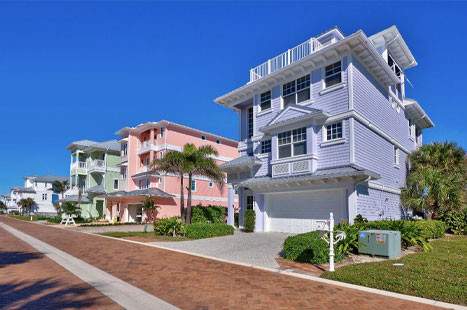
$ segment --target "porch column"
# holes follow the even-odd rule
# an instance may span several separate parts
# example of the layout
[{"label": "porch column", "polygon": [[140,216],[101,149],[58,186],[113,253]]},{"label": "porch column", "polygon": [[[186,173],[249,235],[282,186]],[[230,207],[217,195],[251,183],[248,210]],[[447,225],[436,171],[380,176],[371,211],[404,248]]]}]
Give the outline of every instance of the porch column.
[{"label": "porch column", "polygon": [[227,224],[230,225],[234,226],[234,205],[235,201],[234,200],[235,194],[233,186],[229,182],[228,187],[228,194],[227,209],[228,213],[227,220]]},{"label": "porch column", "polygon": [[264,200],[264,195],[262,194],[256,194],[256,193],[252,196],[254,196],[254,209],[256,217],[255,222],[255,232],[263,232],[264,230],[264,213],[265,209]]}]

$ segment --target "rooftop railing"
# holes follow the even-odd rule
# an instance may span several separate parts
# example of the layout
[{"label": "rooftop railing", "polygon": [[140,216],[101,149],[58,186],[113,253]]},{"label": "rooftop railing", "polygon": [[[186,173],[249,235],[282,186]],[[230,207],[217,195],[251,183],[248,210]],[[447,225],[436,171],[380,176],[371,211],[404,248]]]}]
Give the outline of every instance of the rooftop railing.
[{"label": "rooftop railing", "polygon": [[319,50],[322,46],[318,40],[314,38],[310,38],[310,39],[293,48],[289,49],[286,51],[275,57],[270,59],[254,68],[250,69],[250,83],[260,79],[285,67],[304,58],[305,57]]}]

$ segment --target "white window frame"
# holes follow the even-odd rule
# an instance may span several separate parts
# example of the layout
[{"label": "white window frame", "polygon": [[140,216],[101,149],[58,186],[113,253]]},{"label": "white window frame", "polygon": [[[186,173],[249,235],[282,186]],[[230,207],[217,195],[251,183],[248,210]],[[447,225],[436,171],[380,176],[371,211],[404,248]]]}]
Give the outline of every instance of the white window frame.
[{"label": "white window frame", "polygon": [[191,185],[191,190],[192,192],[196,192],[197,188],[197,184],[196,180],[192,179],[191,183],[190,187]]},{"label": "white window frame", "polygon": [[[294,82],[295,88],[294,93],[293,93],[295,99],[293,104],[298,105],[305,105],[309,103],[312,99],[311,88],[311,73],[302,76],[294,80],[281,84],[280,88],[281,92],[281,109],[283,109],[287,106],[285,106],[284,93],[284,85]],[[308,77],[309,79],[309,83],[308,87],[302,88],[304,89],[297,90],[297,81],[300,79],[305,78]],[[309,98],[306,100],[299,102],[298,101],[298,92],[300,92],[307,89],[309,90]],[[291,96],[293,94],[288,94],[287,96]]]},{"label": "white window frame", "polygon": [[[258,95],[259,101],[258,107],[260,112],[267,111],[273,110],[272,109],[272,91],[270,90],[263,92]],[[269,101],[269,108],[265,109],[263,109],[262,104]],[[269,99],[263,100],[262,97],[265,93],[266,94],[269,93]]]},{"label": "white window frame", "polygon": [[[323,126],[323,142],[339,141],[340,140],[344,139],[344,123],[343,121],[339,121],[333,123],[327,124]],[[341,124],[341,137],[333,138],[332,137],[332,126],[337,124]],[[331,126],[331,139],[328,139],[328,126]],[[337,132],[337,129],[336,130]]]},{"label": "white window frame", "polygon": [[48,197],[47,198],[47,193],[43,193],[42,196],[42,201],[46,201]]},{"label": "white window frame", "polygon": [[[266,140],[262,140],[260,143],[260,154],[267,154],[271,153],[272,149],[272,140],[270,139]],[[269,143],[269,150],[268,152],[264,151],[264,147],[266,143]]]},{"label": "white window frame", "polygon": [[[307,132],[306,127],[302,127],[282,132],[278,134],[277,153],[277,158],[280,159],[292,158],[297,156],[301,156],[307,154],[308,150],[307,145]],[[284,157],[280,157],[280,153],[279,151],[281,146],[283,146],[286,145],[290,146],[291,150],[291,156]],[[305,144],[305,153],[296,155],[294,151],[294,145],[299,143],[303,143],[304,142]],[[279,135],[282,134],[287,134],[285,133],[290,133],[290,142],[281,144],[280,141]],[[302,139],[295,141],[294,131],[299,131],[304,130],[304,139]],[[298,137],[302,138],[303,134],[298,132],[297,137]]]},{"label": "white window frame", "polygon": [[[118,178],[114,178],[113,181],[113,188],[114,190],[118,190],[119,188],[119,179]],[[115,188],[115,181],[117,181],[117,188]]]},{"label": "white window frame", "polygon": [[[254,136],[254,109],[252,106],[247,108],[247,138],[249,139]],[[250,110],[251,112],[251,127],[250,124]],[[251,130],[251,135],[250,133]]]},{"label": "white window frame", "polygon": [[393,145],[393,163],[395,166],[399,166],[400,164],[400,150],[397,146]]},{"label": "white window frame", "polygon": [[[323,79],[322,77],[323,85],[323,89],[326,89],[334,87],[343,83],[342,70],[342,59],[326,65],[322,68]],[[336,63],[340,63],[340,71],[332,74],[328,76],[326,74],[326,67],[336,64]],[[326,80],[326,78],[331,77],[338,76],[336,75],[340,75],[340,82],[332,85],[327,85]]]}]

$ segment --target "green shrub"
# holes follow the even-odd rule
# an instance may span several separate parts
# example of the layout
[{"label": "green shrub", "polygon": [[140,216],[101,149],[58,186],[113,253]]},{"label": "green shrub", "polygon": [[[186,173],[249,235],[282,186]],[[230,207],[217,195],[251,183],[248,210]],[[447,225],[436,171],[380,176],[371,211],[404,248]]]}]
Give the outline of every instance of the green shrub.
[{"label": "green shrub", "polygon": [[421,220],[417,221],[414,221],[413,224],[420,229],[421,236],[425,238],[426,239],[434,239],[441,238],[444,234],[446,230],[446,226],[444,222],[436,220]]},{"label": "green shrub", "polygon": [[204,223],[194,223],[186,226],[185,231],[185,237],[192,239],[198,239],[214,237],[219,236],[232,235],[234,232],[234,227],[223,223],[216,223],[212,224]]},{"label": "green shrub", "polygon": [[198,205],[192,208],[192,223],[224,223],[225,221],[226,208],[222,206],[218,206],[210,205],[206,206]]},{"label": "green shrub", "polygon": [[464,207],[463,210],[455,211],[446,211],[441,213],[440,215],[440,219],[444,222],[451,233],[456,234],[466,234],[467,232],[467,207]]},{"label": "green shrub", "polygon": [[368,219],[364,217],[360,214],[359,214],[355,217],[354,222],[354,224],[363,224],[368,223]]},{"label": "green shrub", "polygon": [[359,232],[364,229],[362,224],[357,224],[351,225],[347,223],[343,223],[336,225],[334,229],[336,233],[343,231],[346,235],[345,239],[338,242],[335,246],[335,254],[336,258],[342,258],[352,253],[358,253],[358,246]]},{"label": "green shrub", "polygon": [[172,236],[183,235],[185,232],[185,226],[182,222],[180,218],[176,217],[169,217],[171,218],[167,218],[157,219],[154,223],[154,232],[158,235],[168,236]]},{"label": "green shrub", "polygon": [[245,211],[244,216],[244,231],[247,232],[253,232],[255,228],[255,214],[254,210],[249,209]]},{"label": "green shrub", "polygon": [[319,264],[326,263],[328,260],[329,251],[329,247],[327,243],[321,238],[321,234],[316,231],[315,232],[311,232],[288,237],[284,243],[283,250],[283,254],[284,258],[295,261],[308,263]]}]

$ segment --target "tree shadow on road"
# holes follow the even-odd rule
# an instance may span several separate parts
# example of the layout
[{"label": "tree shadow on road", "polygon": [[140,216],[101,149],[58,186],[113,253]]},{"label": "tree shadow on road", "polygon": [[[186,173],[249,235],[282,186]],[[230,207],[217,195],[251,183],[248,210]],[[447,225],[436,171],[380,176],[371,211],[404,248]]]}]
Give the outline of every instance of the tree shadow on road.
[{"label": "tree shadow on road", "polygon": [[20,281],[13,283],[0,284],[0,309],[58,309],[83,308],[96,307],[103,304],[99,302],[105,296],[95,297],[90,297],[87,293],[93,288],[86,285],[69,285],[59,281],[48,279],[33,281]]},{"label": "tree shadow on road", "polygon": [[5,266],[16,264],[20,264],[28,262],[30,260],[42,258],[44,256],[42,253],[36,252],[27,252],[12,251],[8,252],[0,252],[0,268],[7,267]]}]

